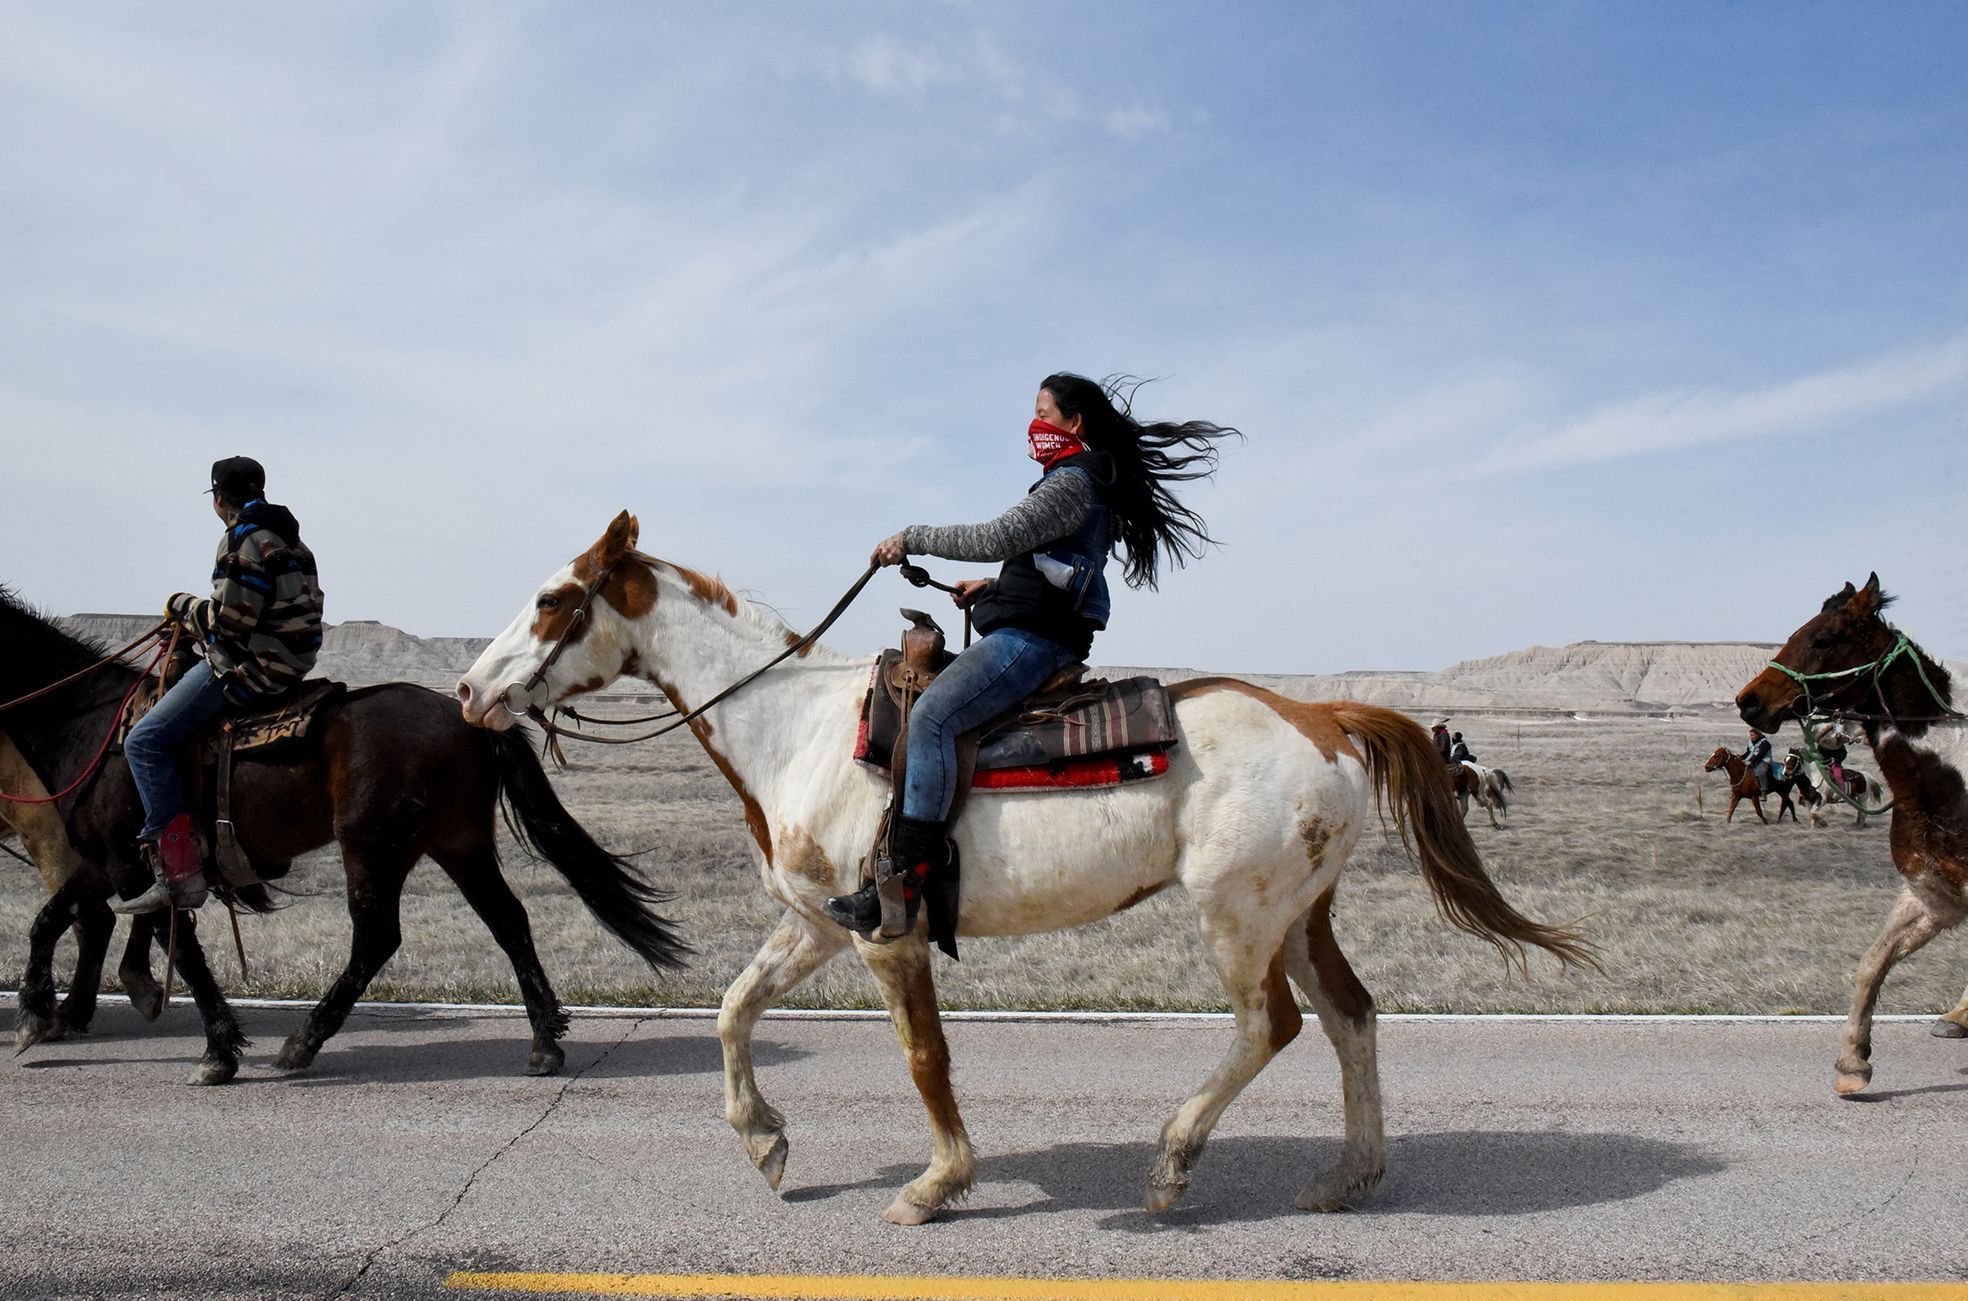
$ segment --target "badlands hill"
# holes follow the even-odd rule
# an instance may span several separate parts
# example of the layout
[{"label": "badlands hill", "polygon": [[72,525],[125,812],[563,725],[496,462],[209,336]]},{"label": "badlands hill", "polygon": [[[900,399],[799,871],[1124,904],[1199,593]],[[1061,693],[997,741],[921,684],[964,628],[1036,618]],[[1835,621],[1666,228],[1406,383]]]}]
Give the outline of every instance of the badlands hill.
[{"label": "badlands hill", "polygon": [[[1426,672],[1361,671],[1314,675],[1238,675],[1297,699],[1355,699],[1413,712],[1650,713],[1729,711],[1733,694],[1762,668],[1775,647],[1769,644],[1673,642],[1617,643],[1582,642],[1555,648],[1533,647]],[[317,673],[359,685],[395,679],[413,681],[448,694],[489,639],[460,637],[419,637],[373,621],[352,621],[329,626]],[[74,631],[117,646],[140,634],[150,621],[142,616],[79,614],[64,621]],[[1215,670],[1104,667],[1097,671],[1112,677],[1144,673],[1175,681]],[[1968,664],[1949,664],[1957,675],[1968,674]]]}]

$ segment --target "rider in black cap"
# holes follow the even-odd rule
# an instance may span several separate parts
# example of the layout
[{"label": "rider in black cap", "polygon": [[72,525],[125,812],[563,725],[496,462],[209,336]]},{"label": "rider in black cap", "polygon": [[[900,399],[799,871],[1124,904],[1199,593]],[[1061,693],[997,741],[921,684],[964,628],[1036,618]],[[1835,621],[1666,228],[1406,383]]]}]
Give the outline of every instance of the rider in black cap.
[{"label": "rider in black cap", "polygon": [[264,501],[265,471],[255,459],[236,455],[213,464],[210,489],[214,511],[227,525],[213,574],[214,596],[205,600],[181,592],[166,602],[165,615],[179,623],[202,657],[132,729],[125,743],[126,759],[147,815],[139,839],[158,879],[138,898],[112,902],[112,909],[129,915],[171,906],[195,909],[207,895],[200,847],[176,767],[180,745],[228,707],[250,707],[293,690],[313,666],[321,641],[322,598],[314,557],[302,541],[292,512]]}]

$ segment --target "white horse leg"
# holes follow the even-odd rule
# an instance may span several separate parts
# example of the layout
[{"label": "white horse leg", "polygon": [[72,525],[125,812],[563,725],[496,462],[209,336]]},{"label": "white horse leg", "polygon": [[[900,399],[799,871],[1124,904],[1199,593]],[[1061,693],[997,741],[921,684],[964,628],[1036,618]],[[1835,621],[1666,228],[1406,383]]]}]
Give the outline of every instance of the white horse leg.
[{"label": "white horse leg", "polygon": [[884,1220],[901,1225],[920,1225],[934,1219],[948,1203],[967,1192],[975,1180],[975,1160],[950,1082],[950,1058],[937,1005],[928,944],[919,934],[889,945],[856,944],[862,958],[876,977],[927,1112],[933,1139],[932,1161],[923,1174],[902,1189],[884,1212]]},{"label": "white horse leg", "polygon": [[752,1161],[775,1191],[780,1185],[788,1149],[783,1116],[762,1098],[755,1080],[751,1044],[753,1028],[762,1014],[847,945],[848,935],[834,926],[811,922],[789,909],[750,965],[725,992],[717,1022],[723,1054],[727,1121],[740,1136]]},{"label": "white horse leg", "polygon": [[1883,929],[1861,959],[1855,975],[1854,999],[1850,1009],[1842,1053],[1836,1064],[1835,1091],[1842,1096],[1864,1091],[1874,1072],[1870,1059],[1872,1017],[1878,994],[1891,967],[1959,919],[1959,915],[1945,919],[1935,916],[1910,887],[1904,888]]},{"label": "white horse leg", "polygon": [[1345,1135],[1341,1158],[1334,1167],[1306,1186],[1297,1197],[1296,1205],[1303,1210],[1330,1211],[1344,1208],[1355,1196],[1370,1192],[1379,1182],[1385,1169],[1385,1144],[1376,1050],[1376,1011],[1371,993],[1361,984],[1337,943],[1329,924],[1333,893],[1327,892],[1306,914],[1302,924],[1286,934],[1285,959],[1288,973],[1314,1009],[1338,1057],[1343,1090]]},{"label": "white horse leg", "polygon": [[[1180,1198],[1190,1183],[1190,1172],[1219,1116],[1258,1072],[1297,1035],[1303,1021],[1286,977],[1283,927],[1272,928],[1273,917],[1247,915],[1232,919],[1213,914],[1210,903],[1198,896],[1203,946],[1224,986],[1235,1020],[1235,1036],[1227,1056],[1198,1092],[1191,1096],[1162,1129],[1159,1149],[1147,1183],[1145,1206],[1151,1213],[1164,1210]],[[1243,881],[1225,887],[1229,894],[1242,894]]]}]

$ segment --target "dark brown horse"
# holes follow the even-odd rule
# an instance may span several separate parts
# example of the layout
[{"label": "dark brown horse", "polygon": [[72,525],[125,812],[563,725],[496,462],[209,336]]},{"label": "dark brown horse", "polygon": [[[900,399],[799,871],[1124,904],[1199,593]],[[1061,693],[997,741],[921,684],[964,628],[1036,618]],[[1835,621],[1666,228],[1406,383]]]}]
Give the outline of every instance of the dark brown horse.
[{"label": "dark brown horse", "polygon": [[1789,795],[1797,779],[1791,776],[1777,775],[1773,779],[1770,791],[1765,792],[1756,776],[1741,756],[1735,754],[1725,746],[1718,746],[1704,765],[1704,771],[1726,770],[1732,798],[1725,822],[1732,821],[1737,804],[1748,798],[1759,819],[1767,825],[1770,821],[1761,804],[1766,793],[1775,795],[1781,800],[1777,818],[1780,824],[1784,812],[1788,810],[1794,823],[1798,822],[1797,813]]},{"label": "dark brown horse", "polygon": [[[1879,990],[1892,966],[1968,915],[1968,718],[1953,707],[1949,672],[1881,616],[1889,602],[1875,573],[1861,590],[1849,583],[1793,634],[1764,671],[1751,680],[1737,697],[1738,712],[1752,726],[1772,735],[1789,719],[1818,715],[1859,722],[1893,798],[1888,842],[1904,886],[1885,926],[1860,961],[1841,1055],[1836,1064],[1835,1089],[1840,1095],[1862,1092],[1871,1080],[1871,1021]],[[1956,1039],[1968,1034],[1968,993],[1931,1028],[1935,1034]]]},{"label": "dark brown horse", "polygon": [[[487,732],[464,724],[449,697],[399,682],[349,691],[330,704],[316,743],[291,762],[241,761],[233,774],[233,806],[243,847],[256,864],[278,865],[334,841],[342,851],[353,932],[347,967],[275,1059],[283,1070],[307,1067],[400,943],[399,906],[403,884],[411,868],[427,854],[450,876],[512,962],[533,1031],[528,1073],[550,1074],[560,1068],[566,1017],[535,954],[525,909],[502,876],[495,843],[495,809],[503,799],[514,833],[556,867],[599,921],[652,966],[678,966],[688,949],[652,906],[668,898],[593,841],[560,803],[524,735]],[[85,865],[62,882],[34,922],[18,1014],[17,1043],[25,1049],[56,1028],[52,963],[55,942],[74,920],[97,918],[114,889],[131,895],[150,880],[133,847],[143,814],[122,759],[114,757],[62,807],[69,839]],[[4,715],[10,737],[48,789],[61,790],[85,771],[137,671],[119,664]],[[0,588],[0,700],[15,700],[103,658],[104,648],[69,637]],[[208,1045],[194,1083],[223,1083],[234,1076],[245,1039],[206,962],[190,912],[178,914],[177,962],[202,1016]],[[135,919],[136,939],[159,938],[171,915],[162,911]],[[266,907],[264,886],[236,892],[248,908]]]}]

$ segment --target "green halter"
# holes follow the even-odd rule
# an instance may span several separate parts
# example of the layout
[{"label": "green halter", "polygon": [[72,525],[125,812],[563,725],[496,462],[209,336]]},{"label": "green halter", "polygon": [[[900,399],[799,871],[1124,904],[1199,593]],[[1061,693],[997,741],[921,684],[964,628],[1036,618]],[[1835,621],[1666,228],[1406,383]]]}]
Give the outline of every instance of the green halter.
[{"label": "green halter", "polygon": [[[1929,679],[1916,648],[1904,632],[1897,632],[1895,643],[1885,654],[1871,662],[1842,670],[1810,674],[1804,674],[1775,660],[1767,662],[1767,667],[1777,670],[1795,681],[1803,691],[1805,708],[1798,720],[1804,742],[1803,758],[1817,769],[1824,782],[1836,789],[1827,763],[1818,746],[1818,737],[1834,716],[1843,715],[1863,721],[1899,723],[1885,704],[1881,677],[1901,657],[1910,657],[1920,679],[1941,712],[1935,719],[1922,721],[1960,720],[1968,716],[1954,709]],[[1873,684],[1885,712],[1876,716],[1847,711],[1821,712],[1813,696],[1812,683],[1850,679],[1869,672],[1873,675]],[[1894,807],[1893,800],[1878,808],[1869,808],[1848,792],[1840,791],[1841,795],[1867,815],[1883,814]]]}]

